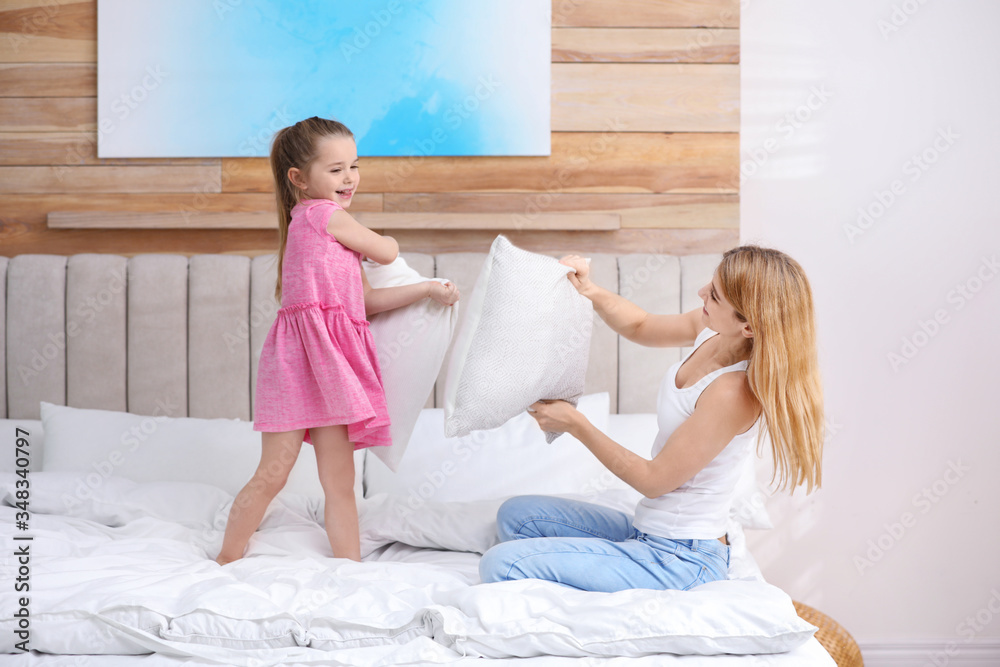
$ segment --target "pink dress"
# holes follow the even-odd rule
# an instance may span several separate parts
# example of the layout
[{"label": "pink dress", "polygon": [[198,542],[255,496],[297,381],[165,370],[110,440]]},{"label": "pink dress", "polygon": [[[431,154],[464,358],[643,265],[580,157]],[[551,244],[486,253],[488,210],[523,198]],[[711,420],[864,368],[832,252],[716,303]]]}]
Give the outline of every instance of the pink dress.
[{"label": "pink dress", "polygon": [[[366,320],[359,254],[339,243],[327,230],[329,217],[341,206],[329,200],[315,199],[301,202],[292,209],[282,270],[282,305],[264,343],[259,362],[255,401],[255,431],[278,432],[331,425],[348,424],[348,436],[357,448],[391,445],[390,425],[376,349]],[[307,431],[306,442],[311,442]]]}]

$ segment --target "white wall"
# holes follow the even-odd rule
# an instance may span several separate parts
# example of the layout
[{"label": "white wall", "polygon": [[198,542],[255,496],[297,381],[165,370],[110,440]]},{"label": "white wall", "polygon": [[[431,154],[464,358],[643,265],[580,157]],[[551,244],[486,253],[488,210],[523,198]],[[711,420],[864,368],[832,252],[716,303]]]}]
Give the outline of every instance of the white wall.
[{"label": "white wall", "polygon": [[[863,646],[900,642],[954,644],[950,664],[1000,637],[1000,264],[1000,3],[994,0],[744,0],[742,19],[742,238],[781,248],[804,264],[816,298],[827,414],[833,426],[826,448],[823,490],[770,501],[776,529],[751,535],[751,546],[769,580],[840,621]],[[858,226],[858,208],[870,208],[870,221]],[[936,664],[929,654],[915,654],[923,664]]]}]

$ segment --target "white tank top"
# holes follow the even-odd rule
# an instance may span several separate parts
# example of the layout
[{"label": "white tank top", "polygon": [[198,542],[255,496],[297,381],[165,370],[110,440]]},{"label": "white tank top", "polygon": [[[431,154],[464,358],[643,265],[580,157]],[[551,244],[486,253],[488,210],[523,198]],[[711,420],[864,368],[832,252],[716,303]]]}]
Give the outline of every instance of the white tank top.
[{"label": "white tank top", "polygon": [[[747,458],[752,455],[757,441],[760,418],[749,430],[736,436],[712,461],[689,480],[673,491],[654,499],[642,498],[636,509],[633,525],[644,533],[672,539],[706,539],[720,537],[726,533],[727,520],[737,484]],[[724,373],[747,370],[747,362],[743,361],[711,372],[689,387],[677,389],[676,376],[679,368],[703,342],[717,333],[706,328],[698,336],[692,351],[669,369],[660,387],[657,402],[657,418],[659,430],[653,445],[652,456],[658,455],[675,429],[692,414],[700,394],[711,382]]]}]

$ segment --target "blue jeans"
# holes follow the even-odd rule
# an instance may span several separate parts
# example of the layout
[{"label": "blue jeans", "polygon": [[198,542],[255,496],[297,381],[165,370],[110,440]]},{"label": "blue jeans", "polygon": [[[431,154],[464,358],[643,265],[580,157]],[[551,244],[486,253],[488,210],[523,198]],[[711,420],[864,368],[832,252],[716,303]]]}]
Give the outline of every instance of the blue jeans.
[{"label": "blue jeans", "polygon": [[581,590],[607,592],[636,588],[686,590],[707,582],[727,579],[730,548],[717,539],[677,540],[645,534],[633,528],[631,515],[594,504],[546,496],[520,496],[508,500],[499,509],[497,521],[500,543],[487,551],[480,563],[480,575],[484,583],[530,578],[548,580]]}]

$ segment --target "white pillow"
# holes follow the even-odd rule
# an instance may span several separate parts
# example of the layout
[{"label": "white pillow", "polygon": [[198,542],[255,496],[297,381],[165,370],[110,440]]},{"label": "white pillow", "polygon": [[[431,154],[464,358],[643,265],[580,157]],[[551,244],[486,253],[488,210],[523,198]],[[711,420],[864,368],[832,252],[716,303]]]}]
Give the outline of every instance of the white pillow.
[{"label": "white pillow", "polygon": [[[602,494],[608,487],[607,477],[612,475],[581,442],[567,435],[549,444],[530,413],[522,412],[499,428],[475,432],[460,438],[445,436],[443,409],[425,409],[421,413],[399,470],[394,473],[369,457],[365,475],[366,498],[381,493],[403,497],[407,507],[417,511],[429,501],[439,502],[488,500],[526,494],[567,495],[585,496],[594,502],[600,502]],[[607,430],[610,397],[606,393],[582,396],[577,407],[598,429]]]},{"label": "white pillow", "polygon": [[[717,580],[686,591],[630,589],[612,593],[595,593],[573,589],[546,581],[526,579],[473,586],[452,605],[435,606],[440,634],[434,638],[465,656],[495,658],[553,655],[579,658],[627,656],[636,657],[665,653],[685,655],[763,654],[787,652],[811,639],[817,629],[798,616],[788,595],[778,588],[761,581]],[[767,664],[768,660],[727,662],[724,664]]]},{"label": "white pillow", "polygon": [[[261,461],[261,433],[253,431],[253,423],[234,419],[171,418],[164,416],[145,416],[122,412],[65,407],[41,402],[41,415],[45,436],[41,469],[48,471],[88,472],[87,480],[99,482],[113,475],[139,482],[173,481],[211,484],[235,496],[248,481]],[[315,452],[309,444],[303,446],[283,492],[323,496],[316,466]],[[363,472],[363,449],[355,453],[356,493],[359,497]]]},{"label": "white pillow", "polygon": [[[393,445],[386,447],[373,447],[371,452],[391,469],[396,470],[402,457],[419,414],[432,391],[453,334],[458,317],[458,304],[447,307],[429,298],[420,300],[408,306],[376,314],[370,317],[370,329],[376,345],[391,424],[390,429]],[[403,257],[399,257],[389,265],[381,265],[366,260],[363,265],[370,285],[374,288],[400,286],[428,280],[407,265]],[[434,279],[440,282],[448,282],[444,279]]]},{"label": "white pillow", "polygon": [[[120,477],[98,478],[98,484],[90,472],[73,472],[39,471],[31,477],[31,511],[36,514],[46,514],[83,519],[114,527],[149,517],[194,528],[212,529],[218,516],[227,516],[222,511],[232,500],[232,495],[213,485],[185,482],[137,482]],[[0,503],[14,507],[17,501],[17,476],[0,473]]]},{"label": "white pillow", "polygon": [[[473,431],[499,427],[540,399],[576,400],[583,392],[594,315],[591,302],[579,294],[566,277],[571,270],[553,258],[517,249],[501,234],[494,242],[471,295],[467,301],[449,362],[445,386],[445,433],[449,436],[464,436]],[[550,434],[549,442],[559,434]]]}]

